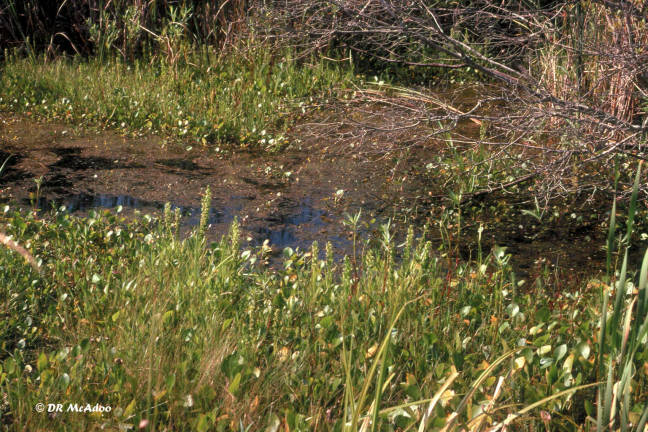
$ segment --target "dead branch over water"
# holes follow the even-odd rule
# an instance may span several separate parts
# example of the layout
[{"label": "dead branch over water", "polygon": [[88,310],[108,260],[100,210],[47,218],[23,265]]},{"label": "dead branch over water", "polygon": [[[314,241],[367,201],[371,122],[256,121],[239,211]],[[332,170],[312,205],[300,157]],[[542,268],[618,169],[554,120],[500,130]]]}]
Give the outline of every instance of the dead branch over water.
[{"label": "dead branch over water", "polygon": [[[396,70],[403,85],[376,85],[355,89],[353,103],[370,114],[338,119],[324,132],[370,144],[370,151],[378,153],[406,147],[429,145],[430,140],[444,140],[447,132],[453,130],[452,140],[468,151],[486,147],[500,163],[508,161],[516,177],[485,186],[484,190],[498,189],[519,179],[534,178],[534,192],[547,198],[611,188],[609,168],[618,157],[628,161],[647,159],[648,43],[647,5],[638,0],[444,1],[414,0],[247,0],[207,2],[197,0],[148,2],[81,0],[65,2],[53,9],[54,2],[7,2],[0,9],[0,45],[55,53],[66,52],[100,55],[105,50],[129,60],[148,49],[176,64],[188,44],[212,47],[215,53],[234,40],[262,37],[280,47],[293,46],[302,59],[316,53],[333,62],[349,62],[370,72]],[[440,77],[462,74],[469,80],[487,83],[471,93],[438,93]],[[464,134],[465,121],[478,126],[479,130]],[[378,134],[387,139],[373,140]]]},{"label": "dead branch over water", "polygon": [[[479,136],[459,136],[458,140],[466,145],[487,147],[516,166],[517,180],[535,178],[541,182],[535,189],[547,198],[610,188],[609,169],[615,158],[645,159],[648,125],[645,106],[648,95],[648,30],[645,18],[646,7],[641,2],[623,1],[494,2],[489,0],[448,3],[419,0],[285,0],[274,3],[273,14],[287,31],[266,34],[269,38],[298,46],[304,53],[333,47],[350,59],[360,57],[367,61],[386,65],[395,64],[412,70],[431,69],[443,77],[444,71],[469,68],[491,84],[458,109],[450,97],[436,96],[423,82],[420,90],[382,86],[355,91],[356,100],[383,104],[392,116],[382,127],[392,133],[403,128],[418,130],[424,125],[438,132],[414,134],[406,145],[423,144],[434,135],[439,136],[466,120],[482,125]],[[359,136],[366,136],[379,127],[375,121],[366,124]],[[505,182],[487,187],[499,190]],[[346,121],[358,129],[358,121]]]}]

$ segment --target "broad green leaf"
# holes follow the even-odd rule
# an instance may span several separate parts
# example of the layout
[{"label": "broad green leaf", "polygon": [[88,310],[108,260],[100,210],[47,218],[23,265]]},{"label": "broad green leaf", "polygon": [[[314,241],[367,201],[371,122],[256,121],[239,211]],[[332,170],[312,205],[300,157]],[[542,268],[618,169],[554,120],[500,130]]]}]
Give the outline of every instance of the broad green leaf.
[{"label": "broad green leaf", "polygon": [[240,372],[235,375],[235,376],[228,388],[229,392],[233,394],[236,394],[239,388],[242,376]]},{"label": "broad green leaf", "polygon": [[567,351],[567,345],[563,344],[559,346],[554,350],[554,357],[557,363],[559,361],[566,355]]},{"label": "broad green leaf", "polygon": [[520,356],[515,359],[514,363],[516,370],[522,369],[525,365],[526,363],[526,359],[524,356]]},{"label": "broad green leaf", "polygon": [[48,363],[48,359],[46,354],[45,353],[41,353],[38,358],[37,363],[37,369],[39,372],[43,370],[47,367]]},{"label": "broad green leaf", "polygon": [[590,354],[591,350],[590,346],[585,342],[582,342],[578,344],[576,348],[576,352],[586,360],[588,359]]},{"label": "broad green leaf", "polygon": [[570,354],[565,360],[563,364],[563,369],[566,373],[570,373],[572,370],[573,363],[574,359],[574,354]]}]

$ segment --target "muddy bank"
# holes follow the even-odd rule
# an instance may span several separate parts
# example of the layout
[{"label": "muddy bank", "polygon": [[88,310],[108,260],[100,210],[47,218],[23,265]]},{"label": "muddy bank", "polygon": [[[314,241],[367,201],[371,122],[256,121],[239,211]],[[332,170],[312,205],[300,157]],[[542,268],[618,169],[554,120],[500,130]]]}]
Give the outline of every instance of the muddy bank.
[{"label": "muddy bank", "polygon": [[[0,118],[0,159],[8,161],[0,177],[0,199],[26,207],[46,208],[65,206],[68,211],[82,215],[95,208],[123,208],[126,213],[135,210],[158,214],[168,201],[182,211],[186,228],[198,224],[201,193],[209,186],[213,194],[209,234],[214,239],[223,234],[235,217],[241,222],[244,236],[254,245],[267,240],[278,251],[286,247],[307,249],[315,239],[321,244],[331,241],[339,256],[351,251],[349,230],[343,223],[344,215],[362,212],[361,238],[366,239],[391,217],[400,227],[412,222],[418,229],[426,223],[436,226],[443,202],[428,198],[439,191],[430,176],[420,175],[425,165],[439,148],[434,145],[396,148],[395,144],[407,139],[403,132],[381,136],[392,147],[389,152],[380,151],[380,130],[374,136],[360,135],[351,130],[336,129],[335,120],[306,123],[293,131],[291,145],[280,154],[272,155],[245,151],[223,154],[201,148],[166,143],[158,137],[129,138],[110,132],[76,131],[66,125],[38,122],[27,118],[5,115]],[[510,226],[494,223],[498,214],[483,212],[478,220],[468,221],[457,244],[460,257],[476,256],[478,226],[483,222],[482,248],[486,254],[494,244],[507,246],[515,269],[522,277],[533,278],[549,269],[571,275],[588,274],[604,268],[603,237],[599,217],[587,224],[557,223],[553,229],[536,229],[531,220],[521,218]],[[323,134],[317,128],[331,130],[331,141],[322,141]],[[440,233],[432,233],[440,241]]]}]

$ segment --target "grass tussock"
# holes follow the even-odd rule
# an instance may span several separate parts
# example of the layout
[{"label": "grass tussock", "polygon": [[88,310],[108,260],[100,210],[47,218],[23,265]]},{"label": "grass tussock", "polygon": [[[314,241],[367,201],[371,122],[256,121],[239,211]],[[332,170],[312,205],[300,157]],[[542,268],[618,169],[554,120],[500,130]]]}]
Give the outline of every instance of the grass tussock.
[{"label": "grass tussock", "polygon": [[[267,249],[242,250],[236,224],[222,241],[206,246],[201,226],[186,240],[177,239],[178,215],[167,210],[160,221],[145,217],[129,223],[107,211],[81,220],[60,213],[44,220],[5,208],[1,223],[43,263],[41,276],[11,250],[0,249],[0,269],[3,275],[1,323],[0,420],[7,429],[89,430],[147,427],[162,430],[366,430],[370,429],[501,430],[514,425],[517,430],[608,430],[595,425],[621,421],[637,426],[646,416],[643,391],[648,383],[640,370],[646,358],[646,263],[638,286],[633,284],[625,263],[614,285],[594,279],[585,287],[551,297],[519,289],[508,263],[510,258],[500,248],[471,262],[449,265],[424,237],[415,240],[412,231],[403,245],[394,245],[385,226],[382,245],[368,250],[358,244],[358,254],[335,264],[330,245],[322,253],[316,243],[308,253],[285,250],[282,269],[273,272],[259,264]],[[38,402],[99,404],[113,408],[109,413],[73,414],[38,414],[33,409]],[[614,308],[607,307],[609,294],[615,293]],[[607,379],[597,398],[595,387]]]}]

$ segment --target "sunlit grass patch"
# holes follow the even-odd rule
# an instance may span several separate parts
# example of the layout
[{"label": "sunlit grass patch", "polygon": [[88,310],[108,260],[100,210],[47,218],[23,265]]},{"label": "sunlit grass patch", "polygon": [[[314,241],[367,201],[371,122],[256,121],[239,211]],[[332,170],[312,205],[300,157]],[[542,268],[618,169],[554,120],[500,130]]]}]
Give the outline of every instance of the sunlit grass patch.
[{"label": "sunlit grass patch", "polygon": [[138,59],[127,64],[117,58],[111,60],[60,58],[51,62],[11,57],[2,65],[0,103],[2,109],[72,122],[78,125],[115,128],[137,134],[156,133],[171,137],[182,138],[184,142],[215,146],[254,145],[270,149],[280,148],[286,144],[285,130],[295,114],[301,114],[299,103],[309,102],[309,98],[332,97],[336,91],[348,85],[351,75],[339,67],[314,58],[311,62],[293,60],[289,49],[279,54],[257,47],[232,51],[219,57],[195,53],[180,66],[159,60]]}]

